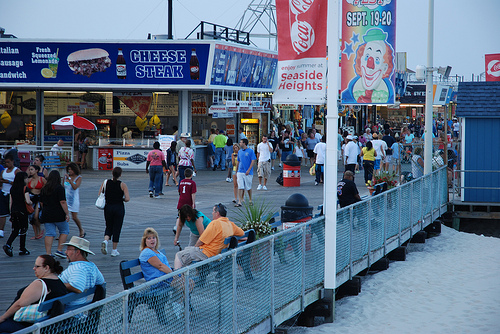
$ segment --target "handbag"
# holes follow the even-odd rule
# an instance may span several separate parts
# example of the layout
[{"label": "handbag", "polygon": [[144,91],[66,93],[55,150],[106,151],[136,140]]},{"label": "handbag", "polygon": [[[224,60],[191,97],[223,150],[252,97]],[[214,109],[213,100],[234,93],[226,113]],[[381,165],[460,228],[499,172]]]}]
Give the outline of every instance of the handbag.
[{"label": "handbag", "polygon": [[[28,204],[27,202],[26,204],[26,200],[25,198],[25,203],[26,209],[28,213],[28,214],[32,214],[35,210],[33,206]],[[24,187],[24,192],[26,191],[26,187]]]},{"label": "handbag", "polygon": [[47,286],[43,280],[39,279],[42,283],[42,292],[41,297],[38,304],[34,304],[22,307],[18,310],[16,312],[14,316],[14,321],[21,322],[28,322],[33,323],[47,315],[47,312],[39,312],[38,309],[40,304],[44,302],[47,294]]},{"label": "handbag", "polygon": [[315,168],[316,170],[316,164],[313,164],[309,170],[309,174],[312,176],[314,176],[316,173]]},{"label": "handbag", "polygon": [[106,179],[103,183],[103,187],[102,191],[99,195],[95,203],[95,206],[99,209],[103,210],[105,206],[105,190],[107,182],[107,180]]}]

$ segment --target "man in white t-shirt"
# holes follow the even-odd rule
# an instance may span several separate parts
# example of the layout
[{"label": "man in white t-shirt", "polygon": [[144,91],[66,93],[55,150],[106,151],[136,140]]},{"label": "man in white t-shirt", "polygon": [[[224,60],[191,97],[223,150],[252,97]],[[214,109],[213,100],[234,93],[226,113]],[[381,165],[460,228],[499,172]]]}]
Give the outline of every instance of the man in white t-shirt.
[{"label": "man in white t-shirt", "polygon": [[349,170],[353,172],[353,174],[355,173],[356,163],[357,165],[358,148],[357,144],[352,140],[354,139],[352,135],[348,135],[346,139],[348,141],[345,147],[344,153],[344,157],[345,171]]},{"label": "man in white t-shirt", "polygon": [[272,144],[268,140],[268,136],[263,134],[262,142],[257,145],[257,156],[258,164],[257,173],[258,171],[259,184],[256,190],[267,190],[266,183],[267,185],[267,180],[270,176],[271,172],[271,154],[273,150]]},{"label": "man in white t-shirt", "polygon": [[325,134],[322,138],[320,143],[316,144],[313,151],[315,153],[316,173],[315,185],[317,185],[322,182],[323,182],[324,178],[323,176],[324,174],[324,167],[326,155],[326,136]]},{"label": "man in white t-shirt", "polygon": [[51,154],[53,155],[59,155],[61,153],[64,143],[64,142],[61,138],[56,144],[55,143],[51,149],[51,152],[55,152]]},{"label": "man in white t-shirt", "polygon": [[385,159],[386,153],[387,147],[388,149],[386,142],[380,139],[377,133],[373,133],[373,138],[372,143],[373,147],[376,151],[377,155],[375,158],[374,165],[374,169],[375,173],[379,174],[379,171],[381,167],[381,163],[382,159]]}]

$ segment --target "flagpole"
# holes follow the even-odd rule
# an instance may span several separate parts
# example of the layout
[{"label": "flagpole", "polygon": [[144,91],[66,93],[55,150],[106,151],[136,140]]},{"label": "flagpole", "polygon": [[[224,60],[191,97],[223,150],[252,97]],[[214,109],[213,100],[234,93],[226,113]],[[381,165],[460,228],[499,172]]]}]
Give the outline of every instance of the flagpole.
[{"label": "flagpole", "polygon": [[338,96],[338,77],[339,65],[338,61],[339,31],[339,4],[338,0],[328,0],[328,17],[327,34],[328,56],[327,97],[327,104],[326,127],[327,131],[326,144],[326,159],[324,177],[324,207],[325,219],[325,278],[324,282],[325,292],[325,299],[330,303],[331,317],[324,318],[326,322],[333,322],[334,318],[336,278],[336,230],[337,192],[338,148],[338,108],[337,104]]}]

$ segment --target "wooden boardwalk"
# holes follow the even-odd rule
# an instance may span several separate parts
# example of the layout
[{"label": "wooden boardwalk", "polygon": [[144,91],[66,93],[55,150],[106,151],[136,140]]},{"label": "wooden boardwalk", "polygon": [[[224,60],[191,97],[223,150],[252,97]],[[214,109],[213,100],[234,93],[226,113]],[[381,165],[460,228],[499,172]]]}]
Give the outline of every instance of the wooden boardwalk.
[{"label": "wooden boardwalk", "polygon": [[[162,245],[172,266],[177,247],[173,245],[173,234],[172,229],[176,221],[178,195],[176,187],[172,185],[163,189],[165,195],[158,199],[150,198],[148,194],[149,176],[144,172],[124,172],[121,179],[126,183],[130,190],[131,200],[126,206],[125,219],[118,249],[121,255],[117,257],[106,256],[100,253],[100,244],[102,240],[105,226],[103,212],[94,206],[99,187],[103,180],[111,177],[111,171],[93,171],[83,170],[83,181],[80,190],[80,209],[79,216],[86,231],[91,249],[97,256],[90,255],[90,260],[96,264],[103,274],[107,283],[108,296],[123,291],[118,267],[121,260],[137,258],[139,254],[139,244],[145,227],[153,227],[158,231]],[[31,227],[28,233],[27,249],[32,253],[28,256],[18,256],[19,240],[14,241],[14,258],[9,258],[2,251],[0,255],[0,312],[6,310],[14,298],[18,289],[27,285],[35,278],[32,268],[37,255],[45,254],[43,238],[39,240],[28,240],[33,234]],[[211,218],[212,206],[220,202],[228,207],[228,217],[234,221],[236,209],[233,205],[233,184],[225,182],[227,172],[211,171],[199,171],[194,179],[197,184],[196,207]],[[255,172],[253,183],[254,200],[262,198],[271,203],[277,212],[283,204],[292,193],[301,193],[307,197],[310,205],[314,207],[316,213],[316,207],[323,202],[322,186],[314,186],[314,177],[308,174],[308,168],[302,167],[301,187],[285,188],[275,182],[279,170],[274,170],[268,183],[268,191],[255,191],[259,181]],[[368,193],[363,184],[363,177],[358,173],[356,180],[361,196]],[[184,228],[180,240],[182,246],[186,246],[189,239],[189,232]],[[11,225],[8,221],[5,228],[5,239],[0,239],[2,246],[10,234]],[[70,237],[78,233],[75,223],[70,220]],[[67,268],[67,260],[61,260],[63,267]],[[56,241],[53,242],[53,253],[56,249]]]}]

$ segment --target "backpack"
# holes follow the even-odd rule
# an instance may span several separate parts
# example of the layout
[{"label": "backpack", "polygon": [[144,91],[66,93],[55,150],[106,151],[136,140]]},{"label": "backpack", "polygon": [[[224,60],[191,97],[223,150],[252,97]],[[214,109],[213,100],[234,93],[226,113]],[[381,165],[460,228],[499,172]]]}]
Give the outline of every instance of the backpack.
[{"label": "backpack", "polygon": [[278,176],[276,180],[276,182],[282,186],[283,186],[283,173],[281,172]]}]

